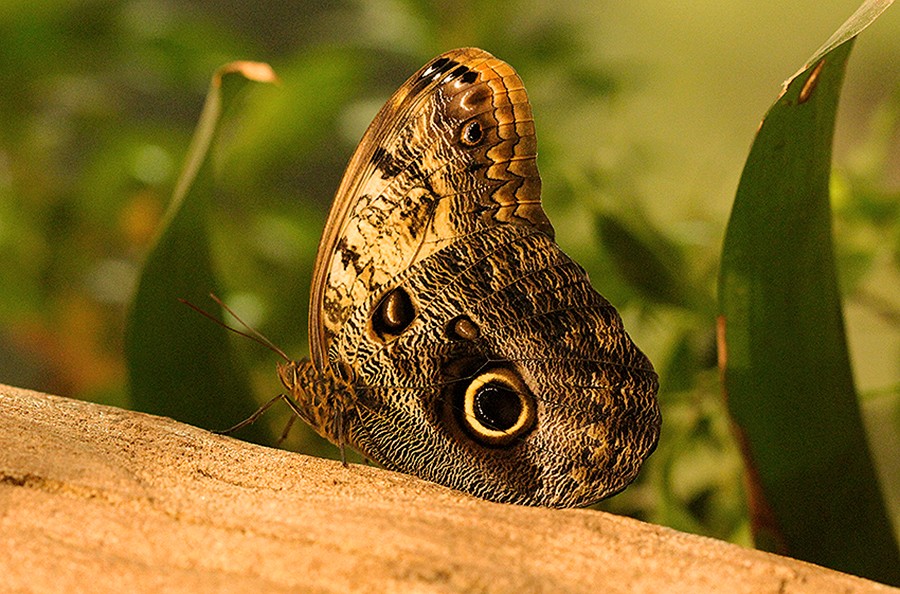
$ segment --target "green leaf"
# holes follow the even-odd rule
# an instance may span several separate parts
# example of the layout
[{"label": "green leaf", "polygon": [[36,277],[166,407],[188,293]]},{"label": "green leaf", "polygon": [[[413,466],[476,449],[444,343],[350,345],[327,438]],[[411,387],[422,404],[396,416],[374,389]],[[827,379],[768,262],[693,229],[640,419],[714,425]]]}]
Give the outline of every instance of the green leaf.
[{"label": "green leaf", "polygon": [[[210,249],[206,216],[212,185],[208,151],[219,126],[224,103],[223,83],[233,72],[243,76],[230,79],[272,82],[275,75],[267,65],[249,62],[235,62],[223,66],[214,74],[200,120],[158,237],[145,262],[131,309],[126,331],[126,353],[133,408],[212,429],[225,429],[248,416],[259,406],[253,397],[246,370],[232,350],[227,330],[195,312],[178,300],[183,299],[206,308],[215,317],[222,319],[221,307],[210,302],[209,294],[220,292]],[[267,441],[269,437],[260,424],[243,435],[255,441]]]},{"label": "green leaf", "polygon": [[680,247],[671,242],[659,231],[653,228],[648,221],[641,221],[643,232],[622,222],[619,218],[603,213],[598,213],[595,218],[601,239],[617,271],[627,283],[645,298],[659,304],[687,308],[698,301],[687,277],[688,273]]},{"label": "green leaf", "polygon": [[885,582],[900,584],[900,554],[867,445],[852,377],[834,261],[829,196],[831,149],[840,88],[854,37],[892,2],[866,2],[790,81],[764,119],[747,160],[737,192],[723,247],[719,289],[719,350],[727,402],[745,459],[756,545],[802,559]]}]

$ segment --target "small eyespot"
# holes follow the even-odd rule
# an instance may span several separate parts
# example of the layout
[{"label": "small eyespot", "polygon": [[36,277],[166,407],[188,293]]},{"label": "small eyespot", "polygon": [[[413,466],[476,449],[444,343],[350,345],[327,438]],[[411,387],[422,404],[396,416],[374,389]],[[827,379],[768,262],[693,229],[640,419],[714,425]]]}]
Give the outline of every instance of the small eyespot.
[{"label": "small eyespot", "polygon": [[468,317],[463,314],[452,319],[447,325],[445,329],[445,336],[451,340],[471,341],[475,340],[479,337],[480,333],[479,327]]},{"label": "small eyespot", "polygon": [[398,336],[410,325],[415,317],[415,310],[409,295],[403,288],[396,288],[388,293],[378,304],[373,312],[371,320],[373,330],[378,337],[384,340]]},{"label": "small eyespot", "polygon": [[471,120],[462,127],[460,135],[460,141],[464,146],[473,147],[480,143],[484,136],[484,131],[480,123],[476,120]]},{"label": "small eyespot", "polygon": [[485,446],[500,447],[512,444],[534,427],[536,418],[536,402],[515,372],[506,368],[495,368],[478,375],[467,385],[461,399],[459,416],[463,429],[477,442]]}]

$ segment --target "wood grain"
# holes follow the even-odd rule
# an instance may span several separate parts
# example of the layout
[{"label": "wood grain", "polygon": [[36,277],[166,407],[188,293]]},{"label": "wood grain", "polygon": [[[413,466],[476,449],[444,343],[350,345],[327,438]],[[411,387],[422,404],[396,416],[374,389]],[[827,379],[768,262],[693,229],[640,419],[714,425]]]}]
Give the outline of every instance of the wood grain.
[{"label": "wood grain", "polygon": [[203,592],[710,592],[746,593],[900,592],[891,588],[809,564],[599,512],[587,510],[551,510],[489,503],[407,476],[362,466],[343,467],[338,463],[248,444],[166,419],[0,385],[0,590],[7,592],[117,592],[180,591]]}]

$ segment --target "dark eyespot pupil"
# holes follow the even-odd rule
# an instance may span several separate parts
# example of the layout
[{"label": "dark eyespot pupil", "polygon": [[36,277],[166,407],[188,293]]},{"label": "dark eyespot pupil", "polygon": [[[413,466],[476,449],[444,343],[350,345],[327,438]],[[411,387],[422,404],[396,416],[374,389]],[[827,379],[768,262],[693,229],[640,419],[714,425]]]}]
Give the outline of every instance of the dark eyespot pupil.
[{"label": "dark eyespot pupil", "polygon": [[389,294],[385,301],[382,309],[384,322],[387,327],[393,330],[399,329],[409,324],[413,316],[412,307],[407,294],[403,291],[398,290]]},{"label": "dark eyespot pupil", "polygon": [[416,315],[410,298],[407,292],[400,287],[390,292],[380,303],[372,318],[372,324],[376,333],[383,338],[393,335],[398,335],[410,325]]},{"label": "dark eyespot pupil", "polygon": [[486,427],[501,431],[508,430],[515,426],[522,414],[523,407],[522,402],[518,394],[509,388],[495,383],[488,383],[477,391],[474,401],[474,410],[476,418]]},{"label": "dark eyespot pupil", "polygon": [[463,130],[462,137],[463,143],[473,147],[475,145],[482,140],[483,132],[480,122],[475,121],[467,123]]}]

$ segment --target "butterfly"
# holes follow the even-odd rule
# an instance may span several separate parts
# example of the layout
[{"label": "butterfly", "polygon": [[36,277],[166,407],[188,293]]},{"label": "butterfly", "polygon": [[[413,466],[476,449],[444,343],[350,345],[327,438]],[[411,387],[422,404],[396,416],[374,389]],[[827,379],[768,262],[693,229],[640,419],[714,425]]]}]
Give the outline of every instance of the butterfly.
[{"label": "butterfly", "polygon": [[310,358],[280,364],[278,370],[297,414],[323,436],[342,447],[349,446],[380,465],[494,501],[555,507],[583,506],[615,493],[631,483],[659,435],[658,379],[649,360],[631,341],[615,308],[592,287],[585,271],[556,245],[552,226],[541,206],[533,115],[522,81],[510,65],[479,49],[464,47],[436,57],[406,81],[377,114],[352,157],[330,211],[316,256],[310,300]]}]

